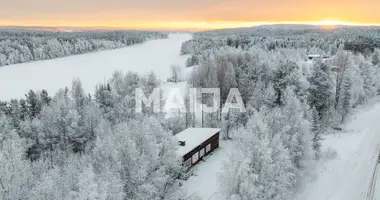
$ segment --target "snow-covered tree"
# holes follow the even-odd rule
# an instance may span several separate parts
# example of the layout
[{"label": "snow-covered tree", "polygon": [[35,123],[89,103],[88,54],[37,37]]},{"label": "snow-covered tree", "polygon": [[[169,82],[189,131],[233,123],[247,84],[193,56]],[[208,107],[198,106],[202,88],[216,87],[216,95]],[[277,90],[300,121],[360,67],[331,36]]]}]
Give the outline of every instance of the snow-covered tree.
[{"label": "snow-covered tree", "polygon": [[41,106],[41,101],[38,96],[37,93],[32,90],[30,90],[26,96],[26,101],[28,106],[29,114],[31,118],[35,118],[41,111],[42,105]]},{"label": "snow-covered tree", "polygon": [[313,146],[312,141],[311,126],[310,122],[305,118],[305,111],[304,111],[300,101],[297,98],[294,93],[291,89],[287,88],[284,94],[284,105],[282,109],[283,117],[286,125],[284,135],[282,136],[284,141],[284,145],[289,151],[290,157],[294,166],[301,170],[306,169],[314,157]]},{"label": "snow-covered tree", "polygon": [[354,80],[356,88],[360,86],[363,87],[355,90],[359,92],[359,98],[357,102],[357,104],[363,104],[367,102],[367,100],[372,99],[377,93],[377,81],[378,83],[376,76],[377,74],[376,69],[372,64],[371,62],[366,60],[363,56],[357,56],[357,65],[358,65],[356,74],[360,74],[360,80]]},{"label": "snow-covered tree", "polygon": [[291,198],[291,188],[293,187],[294,175],[292,172],[292,165],[287,151],[282,145],[282,140],[278,137],[274,138],[270,138],[268,134],[268,128],[260,115],[256,115],[248,121],[246,129],[240,130],[240,134],[236,146],[236,151],[232,152],[228,161],[224,163],[223,170],[220,176],[221,191],[226,198],[230,200],[236,199],[245,200],[254,199],[261,200],[285,200]]},{"label": "snow-covered tree", "polygon": [[327,129],[330,125],[331,114],[332,114],[334,107],[334,83],[333,76],[330,71],[329,66],[321,60],[317,60],[314,65],[312,73],[309,79],[310,85],[308,102],[311,108],[314,108],[316,113],[315,114],[313,120],[320,125],[321,128],[324,127]]},{"label": "snow-covered tree", "polygon": [[184,70],[182,66],[178,65],[173,65],[171,66],[170,67],[171,77],[170,79],[171,81],[176,83],[183,80],[184,78]]},{"label": "snow-covered tree", "polygon": [[335,107],[337,110],[338,105],[340,102],[340,96],[344,77],[347,77],[346,73],[351,71],[346,70],[349,69],[353,66],[352,56],[350,52],[339,50],[335,56],[332,61],[332,65],[337,69],[336,77],[336,81],[335,102]]},{"label": "snow-covered tree", "polygon": [[73,100],[74,100],[75,104],[75,106],[78,112],[81,113],[86,102],[86,96],[83,89],[81,81],[77,79],[74,79],[72,83],[71,95]]},{"label": "snow-covered tree", "polygon": [[315,152],[315,158],[318,159],[320,154],[321,146],[322,134],[324,134],[329,127],[327,123],[325,123],[325,120],[327,119],[321,119],[321,118],[317,110],[314,108],[312,111],[312,118],[313,116],[311,131],[313,137],[312,141],[313,143],[313,149]]},{"label": "snow-covered tree", "polygon": [[28,193],[33,184],[34,178],[31,169],[31,163],[27,160],[25,160],[25,145],[23,141],[8,123],[6,117],[0,112],[0,178],[0,198],[5,200],[22,199],[28,199]]},{"label": "snow-covered tree", "polygon": [[343,78],[341,86],[339,97],[339,103],[337,109],[338,112],[341,116],[341,122],[345,122],[344,121],[350,113],[353,105],[352,101],[353,95],[352,89],[353,85],[352,77],[351,74],[346,73],[346,74]]},{"label": "snow-covered tree", "polygon": [[86,167],[83,172],[80,173],[78,179],[78,199],[89,200],[94,200],[99,199],[98,185],[96,180],[96,176],[94,172],[92,167],[90,166],[91,167]]},{"label": "snow-covered tree", "polygon": [[379,65],[380,63],[380,49],[375,49],[375,50],[372,56],[372,64],[375,65]]},{"label": "snow-covered tree", "polygon": [[297,86],[298,81],[300,77],[298,65],[293,62],[288,61],[284,62],[280,62],[279,68],[276,70],[274,79],[276,80],[273,87],[274,87],[276,95],[276,101],[275,101],[277,105],[282,105],[283,103],[284,93],[286,88],[292,86]]}]

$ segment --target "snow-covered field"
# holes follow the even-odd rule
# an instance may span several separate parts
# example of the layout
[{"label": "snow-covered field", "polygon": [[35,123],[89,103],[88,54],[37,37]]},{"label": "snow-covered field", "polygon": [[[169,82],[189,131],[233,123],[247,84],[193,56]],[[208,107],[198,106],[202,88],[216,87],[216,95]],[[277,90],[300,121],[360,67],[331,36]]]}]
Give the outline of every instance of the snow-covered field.
[{"label": "snow-covered field", "polygon": [[116,70],[120,70],[124,72],[132,71],[144,74],[153,70],[160,79],[165,80],[170,76],[170,65],[174,64],[185,65],[186,56],[180,56],[181,43],[192,38],[191,34],[170,34],[169,39],[155,40],[149,41],[144,43],[120,49],[72,56],[62,58],[12,65],[0,68],[0,100],[8,100],[12,98],[21,98],[31,89],[37,90],[46,89],[50,94],[54,94],[59,88],[70,86],[73,78],[80,78],[83,84],[84,90],[93,93],[96,84],[101,83],[111,77],[112,73]]}]

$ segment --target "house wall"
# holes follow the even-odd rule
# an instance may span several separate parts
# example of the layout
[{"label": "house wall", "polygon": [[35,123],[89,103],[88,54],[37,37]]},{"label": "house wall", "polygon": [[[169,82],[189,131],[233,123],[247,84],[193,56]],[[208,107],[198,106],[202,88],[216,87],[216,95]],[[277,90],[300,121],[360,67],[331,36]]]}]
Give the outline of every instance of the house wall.
[{"label": "house wall", "polygon": [[[190,166],[193,166],[200,162],[202,158],[208,155],[216,149],[219,148],[219,132],[218,132],[207,140],[201,144],[185,155],[183,157],[183,161],[187,161],[189,158],[191,162],[191,164]],[[198,161],[192,160],[197,157],[193,155],[198,154]],[[209,144],[210,144],[210,151],[207,152],[206,149]],[[201,151],[203,151],[203,156],[201,152]]]}]

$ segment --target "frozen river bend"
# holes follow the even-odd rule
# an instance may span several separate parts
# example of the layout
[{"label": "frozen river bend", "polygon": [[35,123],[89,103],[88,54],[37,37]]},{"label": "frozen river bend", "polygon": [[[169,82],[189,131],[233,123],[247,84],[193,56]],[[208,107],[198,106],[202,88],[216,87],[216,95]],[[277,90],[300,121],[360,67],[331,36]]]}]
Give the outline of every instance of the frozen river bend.
[{"label": "frozen river bend", "polygon": [[37,90],[45,89],[52,95],[60,88],[71,86],[71,83],[74,78],[79,78],[82,82],[84,90],[89,93],[93,93],[96,84],[101,83],[111,77],[114,71],[119,70],[125,72],[132,71],[143,74],[154,71],[159,78],[164,80],[170,76],[170,65],[175,64],[184,65],[186,57],[180,55],[181,44],[191,38],[191,34],[171,34],[168,39],[154,40],[128,47],[119,49],[100,52],[78,55],[55,59],[20,64],[0,67],[0,100],[8,100],[12,98],[22,98],[30,89]]}]

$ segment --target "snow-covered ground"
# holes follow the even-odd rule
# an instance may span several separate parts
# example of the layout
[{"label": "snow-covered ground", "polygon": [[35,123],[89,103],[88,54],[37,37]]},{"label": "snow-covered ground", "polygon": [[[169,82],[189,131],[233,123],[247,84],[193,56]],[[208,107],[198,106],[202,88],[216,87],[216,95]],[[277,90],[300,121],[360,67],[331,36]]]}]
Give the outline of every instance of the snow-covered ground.
[{"label": "snow-covered ground", "polygon": [[[373,176],[373,180],[371,180],[372,188],[371,186],[372,192],[371,190],[368,196],[368,200],[380,200],[380,167],[378,162],[375,167],[375,170]],[[379,162],[379,160],[377,161]]]},{"label": "snow-covered ground", "polygon": [[180,49],[183,42],[192,38],[190,34],[171,34],[168,39],[154,40],[125,48],[100,52],[72,56],[54,59],[7,66],[0,68],[0,100],[8,100],[12,98],[21,98],[31,89],[37,90],[46,89],[50,94],[54,94],[59,88],[70,86],[73,78],[80,78],[83,84],[84,90],[93,93],[96,84],[101,83],[111,77],[114,71],[119,70],[125,72],[132,71],[144,74],[153,70],[160,79],[165,80],[170,76],[170,65],[174,64],[185,65],[186,56],[180,56]]},{"label": "snow-covered ground", "polygon": [[194,176],[191,176],[183,185],[184,190],[186,191],[189,196],[195,196],[200,197],[201,200],[222,200],[220,196],[220,192],[218,189],[219,184],[218,177],[220,173],[223,163],[227,158],[229,154],[232,150],[232,142],[220,141],[220,147],[213,152],[213,153],[204,159],[206,160],[201,162],[193,168]]},{"label": "snow-covered ground", "polygon": [[370,108],[365,108],[353,117],[351,121],[346,124],[342,133],[337,133],[326,137],[323,143],[323,150],[335,149],[338,154],[336,158],[318,163],[315,179],[304,187],[296,200],[361,200],[366,198],[374,166],[380,145],[380,104],[377,104]]}]

